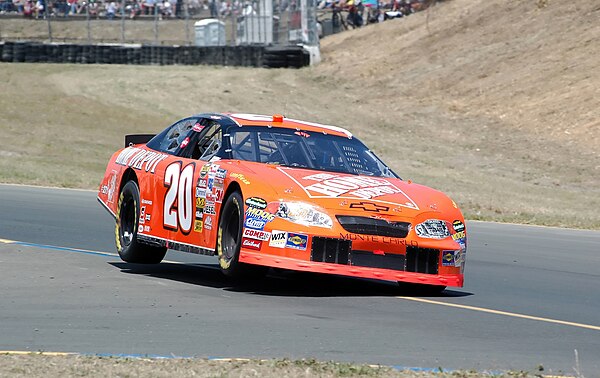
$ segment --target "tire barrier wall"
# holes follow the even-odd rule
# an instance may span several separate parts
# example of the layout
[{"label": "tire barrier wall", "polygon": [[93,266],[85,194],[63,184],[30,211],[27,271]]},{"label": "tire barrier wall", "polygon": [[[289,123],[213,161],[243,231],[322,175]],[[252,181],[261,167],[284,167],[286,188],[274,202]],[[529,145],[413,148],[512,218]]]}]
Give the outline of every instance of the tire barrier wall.
[{"label": "tire barrier wall", "polygon": [[280,47],[258,46],[211,46],[207,47],[187,46],[118,45],[46,44],[31,42],[7,42],[0,43],[0,61],[5,62],[106,64],[166,65],[199,65],[203,64],[210,65],[237,66],[279,68],[299,68],[310,64],[308,53],[298,46]]}]

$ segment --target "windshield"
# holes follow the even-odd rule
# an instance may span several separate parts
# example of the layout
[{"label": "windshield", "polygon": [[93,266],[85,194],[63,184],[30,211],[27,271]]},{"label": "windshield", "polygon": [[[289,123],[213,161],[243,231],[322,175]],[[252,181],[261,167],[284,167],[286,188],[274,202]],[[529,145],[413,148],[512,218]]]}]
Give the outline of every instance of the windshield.
[{"label": "windshield", "polygon": [[310,168],[316,170],[385,177],[398,177],[378,158],[363,144],[355,138],[350,139],[343,137],[328,135],[322,133],[299,131],[281,128],[249,127],[230,130],[230,141],[232,152],[232,158],[242,160],[292,167]]}]

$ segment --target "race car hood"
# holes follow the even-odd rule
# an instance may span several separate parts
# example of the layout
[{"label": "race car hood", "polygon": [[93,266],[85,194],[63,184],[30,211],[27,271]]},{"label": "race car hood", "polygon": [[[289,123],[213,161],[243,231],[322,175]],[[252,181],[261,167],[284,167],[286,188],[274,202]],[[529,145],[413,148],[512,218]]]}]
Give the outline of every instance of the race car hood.
[{"label": "race car hood", "polygon": [[380,215],[386,214],[412,218],[424,213],[453,212],[459,212],[454,203],[445,194],[425,186],[394,178],[346,174],[288,167],[269,166],[253,164],[249,169],[257,179],[271,188],[275,197],[266,200],[283,200],[309,202],[317,205],[323,208],[338,211],[342,210],[346,213],[368,213]]}]

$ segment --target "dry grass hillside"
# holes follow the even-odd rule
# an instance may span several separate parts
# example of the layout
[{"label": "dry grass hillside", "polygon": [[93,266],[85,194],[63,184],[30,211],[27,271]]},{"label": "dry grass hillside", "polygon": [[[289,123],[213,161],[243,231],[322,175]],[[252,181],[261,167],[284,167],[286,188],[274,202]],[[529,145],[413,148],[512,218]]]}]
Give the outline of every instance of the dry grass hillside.
[{"label": "dry grass hillside", "polygon": [[[218,67],[0,64],[0,181],[88,188],[96,188],[109,155],[122,145],[125,133],[158,131],[179,117],[202,111],[274,113],[346,127],[367,143],[403,177],[446,191],[459,203],[468,218],[600,229],[600,84],[600,5],[597,0],[579,0],[570,2],[523,0],[452,0],[439,3],[427,11],[328,37],[322,40],[322,64],[299,70],[276,70]],[[6,31],[9,20],[1,20]]]}]

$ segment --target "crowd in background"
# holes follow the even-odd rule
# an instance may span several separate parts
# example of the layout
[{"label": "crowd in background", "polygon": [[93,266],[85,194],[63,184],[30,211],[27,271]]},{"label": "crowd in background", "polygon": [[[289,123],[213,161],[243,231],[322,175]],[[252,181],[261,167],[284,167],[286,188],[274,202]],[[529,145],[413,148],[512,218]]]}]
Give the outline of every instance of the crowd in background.
[{"label": "crowd in background", "polygon": [[[245,15],[254,12],[257,7],[256,2],[237,0],[127,0],[123,1],[103,0],[0,0],[0,14],[13,14],[31,18],[64,17],[82,15],[94,18],[104,18],[109,19],[120,18],[123,11],[126,17],[133,19],[143,15],[164,18],[183,18],[185,10],[191,16],[203,15],[213,18],[222,18],[238,15]],[[334,12],[344,11],[348,13],[346,19],[341,21],[357,28],[365,23],[379,22],[389,18],[401,17],[415,12],[421,9],[425,0],[321,0],[318,4],[318,9],[325,11],[330,10]],[[275,0],[274,5],[274,14],[298,8],[297,0]]]},{"label": "crowd in background", "polygon": [[[329,9],[335,14],[332,19],[334,23],[334,27],[340,26],[349,27],[360,27],[367,23],[372,23],[381,22],[388,19],[404,17],[424,9],[431,2],[424,0],[326,0],[322,0],[318,5],[318,9],[326,10]],[[342,11],[348,12],[345,19],[336,15],[336,14]],[[337,23],[342,25],[335,25]]]},{"label": "crowd in background", "polygon": [[[124,1],[98,0],[0,0],[0,14],[13,14],[33,18],[45,18],[49,15],[53,17],[67,17],[81,15],[88,15],[93,18],[100,18],[113,19],[121,16],[123,10],[127,18],[135,18],[142,15],[156,15],[160,17],[183,17],[182,0],[128,0]],[[209,8],[209,0],[187,0],[188,6],[187,10],[193,14]]]},{"label": "crowd in background", "polygon": [[[100,18],[113,19],[121,16],[123,10],[126,17],[133,18],[140,16],[157,16],[161,18],[183,18],[186,10],[191,17],[199,15],[214,18],[223,18],[236,15],[245,15],[257,12],[257,0],[144,0],[88,0],[0,0],[0,14],[8,14],[21,15],[32,18],[46,18],[47,14],[53,17],[66,17],[89,14],[93,18]],[[274,5],[274,13],[297,8],[297,0],[275,0]]]}]

